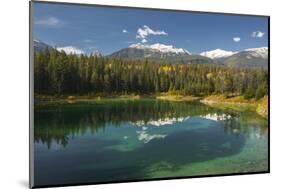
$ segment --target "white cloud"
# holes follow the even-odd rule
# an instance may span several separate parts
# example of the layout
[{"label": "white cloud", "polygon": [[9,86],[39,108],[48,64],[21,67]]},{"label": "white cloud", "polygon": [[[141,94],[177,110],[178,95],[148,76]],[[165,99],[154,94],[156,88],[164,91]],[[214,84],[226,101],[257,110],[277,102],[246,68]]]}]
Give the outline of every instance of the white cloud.
[{"label": "white cloud", "polygon": [[76,54],[80,55],[81,54],[85,54],[85,52],[83,50],[73,46],[64,46],[66,47],[61,47],[55,48],[59,51],[63,51],[67,54]]},{"label": "white cloud", "polygon": [[260,31],[254,31],[254,33],[253,31],[251,36],[254,38],[262,38],[263,37],[265,33]]},{"label": "white cloud", "polygon": [[61,25],[62,25],[62,21],[55,17],[51,16],[50,17],[35,21],[35,24],[38,25],[50,27],[55,27]]},{"label": "white cloud", "polygon": [[125,29],[123,29],[122,31],[123,33],[127,33],[129,32]]},{"label": "white cloud", "polygon": [[143,43],[147,42],[147,39],[146,38],[150,35],[167,35],[169,34],[162,30],[153,30],[146,25],[142,26],[144,27],[138,29],[137,32],[136,39],[140,39],[142,40],[142,44]]},{"label": "white cloud", "polygon": [[148,41],[146,39],[142,39],[141,41],[142,43],[146,43]]},{"label": "white cloud", "polygon": [[241,40],[240,37],[234,37],[233,40],[235,42],[239,42]]}]

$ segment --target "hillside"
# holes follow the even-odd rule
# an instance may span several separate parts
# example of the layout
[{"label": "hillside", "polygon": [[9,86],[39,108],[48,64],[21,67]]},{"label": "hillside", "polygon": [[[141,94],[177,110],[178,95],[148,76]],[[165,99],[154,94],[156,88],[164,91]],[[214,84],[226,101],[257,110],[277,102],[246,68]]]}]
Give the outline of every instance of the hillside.
[{"label": "hillside", "polygon": [[202,55],[210,58],[214,61],[222,64],[229,67],[236,68],[255,68],[253,69],[259,68],[268,69],[268,48],[266,47],[262,47],[258,48],[255,48],[245,49],[238,52],[227,51],[219,49],[204,52],[200,53]]},{"label": "hillside", "polygon": [[127,48],[122,49],[109,55],[109,57],[117,58],[130,59],[146,59],[158,62],[175,63],[213,63],[213,62],[210,58],[199,55],[192,55],[188,50],[181,48],[177,48],[170,45],[166,45],[157,43],[152,45],[134,44],[132,45]]},{"label": "hillside", "polygon": [[[235,68],[250,68],[257,69],[259,68],[268,69],[268,48],[266,47],[255,48],[245,49],[238,52],[231,51],[227,51],[222,49],[217,49],[203,52],[199,54],[192,54],[187,50],[183,48],[178,48],[171,45],[166,45],[158,43],[152,44],[146,44],[136,43],[138,44],[133,44],[126,48],[121,49],[105,57],[112,58],[120,58],[126,60],[144,60],[146,59],[150,61],[162,63],[181,64],[213,64],[224,65],[228,67]],[[56,49],[59,51],[64,51],[68,54],[83,54],[85,53],[81,50],[73,47],[55,48],[39,40],[34,40],[34,52],[40,52],[47,48],[49,49]],[[98,51],[86,55],[88,56],[93,55],[102,56]]]}]

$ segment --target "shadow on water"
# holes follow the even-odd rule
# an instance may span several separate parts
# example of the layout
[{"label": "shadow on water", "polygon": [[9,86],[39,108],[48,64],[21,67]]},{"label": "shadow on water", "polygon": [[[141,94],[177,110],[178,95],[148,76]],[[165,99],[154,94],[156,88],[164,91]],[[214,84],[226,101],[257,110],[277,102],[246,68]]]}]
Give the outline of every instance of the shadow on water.
[{"label": "shadow on water", "polygon": [[[248,120],[241,122],[240,114],[233,112],[228,112],[208,107],[198,103],[180,103],[164,101],[144,100],[145,101],[121,102],[114,102],[106,104],[84,104],[68,105],[56,107],[45,107],[36,111],[35,116],[35,181],[37,185],[69,183],[78,183],[116,181],[124,180],[149,178],[145,169],[150,166],[162,162],[168,162],[170,165],[163,168],[177,171],[183,165],[206,161],[220,157],[230,156],[239,152],[245,143],[245,137],[248,131],[244,129],[244,125],[248,123]],[[227,114],[229,118],[220,122],[221,124],[215,126],[191,130],[182,130],[171,133],[161,140],[152,140],[147,143],[129,151],[119,151],[108,147],[120,144],[121,141],[116,139],[104,139],[94,137],[96,133],[103,132],[108,125],[112,127],[122,127],[123,123],[128,122],[136,122],[141,120],[146,123],[151,120],[157,120],[163,118],[172,118],[209,116],[214,114],[218,117],[223,117]],[[90,136],[86,135],[89,128],[91,132]],[[258,125],[266,124],[261,121]],[[261,128],[261,132],[265,132]]]}]

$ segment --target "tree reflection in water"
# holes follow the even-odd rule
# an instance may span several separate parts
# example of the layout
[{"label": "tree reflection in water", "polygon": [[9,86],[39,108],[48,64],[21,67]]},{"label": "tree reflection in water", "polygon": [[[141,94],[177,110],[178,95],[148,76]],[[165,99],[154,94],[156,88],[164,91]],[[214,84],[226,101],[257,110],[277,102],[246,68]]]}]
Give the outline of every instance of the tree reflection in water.
[{"label": "tree reflection in water", "polygon": [[238,136],[242,134],[249,136],[249,129],[255,129],[259,132],[256,137],[267,135],[267,121],[261,118],[253,112],[236,112],[223,110],[207,106],[197,102],[176,102],[147,99],[140,99],[142,100],[128,101],[92,102],[88,102],[71,104],[49,105],[35,108],[35,142],[46,144],[50,148],[53,142],[64,147],[67,145],[69,140],[77,135],[84,135],[88,130],[93,135],[100,130],[104,130],[107,125],[115,127],[121,127],[123,123],[131,123],[131,125],[136,127],[142,125],[153,125],[160,126],[164,123],[169,124],[172,126],[174,122],[183,121],[188,118],[193,117],[200,117],[203,119],[208,119],[221,122],[226,134],[234,135]]}]

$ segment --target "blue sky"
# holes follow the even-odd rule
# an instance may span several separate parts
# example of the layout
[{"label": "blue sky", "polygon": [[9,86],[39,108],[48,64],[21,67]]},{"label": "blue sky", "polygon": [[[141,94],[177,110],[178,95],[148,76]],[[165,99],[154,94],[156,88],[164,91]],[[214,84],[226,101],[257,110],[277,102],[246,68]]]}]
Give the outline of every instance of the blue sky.
[{"label": "blue sky", "polygon": [[148,44],[161,43],[168,45],[173,45],[178,48],[184,48],[195,54],[208,50],[212,50],[218,48],[226,50],[237,51],[247,48],[251,48],[267,46],[268,42],[268,21],[266,17],[244,16],[199,13],[155,10],[119,8],[113,7],[98,7],[90,6],[57,4],[39,3],[34,3],[34,38],[42,41],[53,46],[60,47],[70,46],[81,50],[87,53],[98,50],[103,54],[108,54],[135,43],[144,43]]}]

